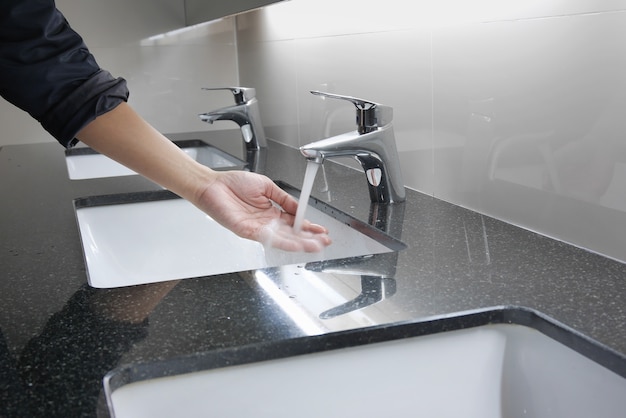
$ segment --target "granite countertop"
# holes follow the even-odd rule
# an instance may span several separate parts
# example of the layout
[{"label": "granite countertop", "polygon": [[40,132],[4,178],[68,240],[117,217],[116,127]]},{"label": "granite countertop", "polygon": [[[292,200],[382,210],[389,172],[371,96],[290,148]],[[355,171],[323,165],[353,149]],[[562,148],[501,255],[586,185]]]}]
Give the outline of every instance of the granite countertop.
[{"label": "granite countertop", "polygon": [[[408,189],[406,203],[383,208],[371,204],[362,172],[328,161],[316,178],[313,196],[366,223],[378,218],[389,234],[405,242],[407,249],[383,257],[383,271],[373,285],[393,289],[361,309],[349,308],[320,320],[319,314],[356,298],[367,285],[362,275],[307,271],[307,277],[298,277],[302,266],[284,266],[263,272],[275,286],[309,318],[308,327],[294,319],[260,284],[254,271],[115,289],[94,289],[88,285],[72,200],[80,197],[160,189],[157,185],[138,176],[69,181],[62,148],[55,143],[6,146],[0,149],[1,240],[0,265],[0,399],[7,416],[102,416],[108,414],[102,392],[102,377],[112,369],[124,364],[145,364],[225,348],[305,338],[309,336],[442,316],[493,307],[518,306],[536,311],[588,338],[616,358],[626,358],[626,265]],[[265,172],[269,177],[301,188],[306,163],[297,151],[271,141],[265,162]],[[200,139],[243,158],[238,131],[208,132],[170,135],[171,139]],[[312,280],[324,284],[316,290],[305,285]],[[618,364],[618,373],[626,375],[624,364]]]}]

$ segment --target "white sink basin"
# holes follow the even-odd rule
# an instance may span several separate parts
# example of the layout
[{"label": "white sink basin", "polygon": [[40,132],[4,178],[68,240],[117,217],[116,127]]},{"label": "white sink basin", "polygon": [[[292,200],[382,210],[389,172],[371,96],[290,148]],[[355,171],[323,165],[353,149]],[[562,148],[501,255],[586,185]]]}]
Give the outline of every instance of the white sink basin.
[{"label": "white sink basin", "polygon": [[325,225],[329,230],[334,243],[319,253],[292,253],[264,247],[257,242],[241,238],[219,224],[188,202],[175,196],[167,191],[158,191],[80,199],[74,201],[90,286],[101,288],[110,288],[244,271],[283,265],[382,253],[404,248],[404,244],[367,225],[354,220],[350,222],[361,224],[360,231],[347,225],[344,220],[337,220],[337,216],[346,216],[335,210],[333,218],[320,210],[327,206],[320,204],[320,209],[309,207],[306,215],[311,221]]},{"label": "white sink basin", "polygon": [[[66,150],[66,162],[69,178],[73,180],[113,177],[133,175],[138,174],[104,155],[100,154],[89,148],[75,148],[70,150]],[[197,161],[214,169],[238,168],[243,169],[247,163],[229,154],[198,140],[175,141],[175,143],[189,155]]]},{"label": "white sink basin", "polygon": [[[104,378],[107,398],[116,418],[135,417],[272,417],[375,417],[506,418],[517,417],[554,418],[623,417],[626,410],[626,379],[532,328],[520,325],[493,324],[442,333],[355,346],[281,358],[282,353],[274,355],[274,360],[253,362],[257,352],[272,353],[272,345],[259,349],[218,351],[205,359],[205,370],[144,380],[146,374],[171,373],[179,363],[123,367]],[[320,335],[318,348],[329,338]],[[283,342],[281,349],[288,351],[288,342]]]}]

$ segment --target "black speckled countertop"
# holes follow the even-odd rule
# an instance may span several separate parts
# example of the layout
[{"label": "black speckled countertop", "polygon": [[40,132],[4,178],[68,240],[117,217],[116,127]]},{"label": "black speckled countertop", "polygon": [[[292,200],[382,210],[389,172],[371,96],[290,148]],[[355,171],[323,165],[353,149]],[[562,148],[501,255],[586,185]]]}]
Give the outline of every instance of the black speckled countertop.
[{"label": "black speckled countertop", "polygon": [[[564,325],[599,347],[596,357],[608,352],[607,366],[626,376],[626,278],[626,265],[409,190],[406,203],[384,208],[371,205],[363,173],[338,164],[324,163],[324,172],[317,175],[313,196],[367,223],[376,218],[390,234],[407,244],[407,249],[381,257],[378,275],[306,270],[308,276],[298,278],[303,266],[286,266],[262,272],[307,318],[304,326],[261,286],[255,271],[116,289],[95,289],[88,286],[72,200],[80,197],[160,189],[154,184],[138,176],[69,181],[62,148],[58,144],[9,145],[0,149],[0,237],[0,416],[107,416],[101,381],[107,372],[126,364],[150,364],[167,359],[193,356],[220,348],[264,345],[352,330],[370,327],[505,306],[525,307]],[[263,166],[268,177],[301,187],[306,163],[297,151],[271,141]],[[169,135],[173,139],[200,139],[243,158],[238,131]],[[374,293],[374,299],[358,298],[368,288]],[[312,281],[324,284],[314,289],[302,284]],[[321,312],[336,312],[320,319]]]}]

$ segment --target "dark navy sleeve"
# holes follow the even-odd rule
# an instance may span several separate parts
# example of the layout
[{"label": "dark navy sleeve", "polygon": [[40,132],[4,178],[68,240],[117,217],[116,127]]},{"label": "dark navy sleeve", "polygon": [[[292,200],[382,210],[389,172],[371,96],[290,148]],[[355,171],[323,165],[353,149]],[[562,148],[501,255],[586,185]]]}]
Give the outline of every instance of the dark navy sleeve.
[{"label": "dark navy sleeve", "polygon": [[54,0],[0,0],[0,96],[28,113],[41,123],[43,127],[65,147],[70,147],[76,143],[75,135],[96,117],[109,111],[128,99],[128,91],[125,79],[113,77],[109,72],[100,68],[80,36],[71,28],[65,18],[56,8]]}]

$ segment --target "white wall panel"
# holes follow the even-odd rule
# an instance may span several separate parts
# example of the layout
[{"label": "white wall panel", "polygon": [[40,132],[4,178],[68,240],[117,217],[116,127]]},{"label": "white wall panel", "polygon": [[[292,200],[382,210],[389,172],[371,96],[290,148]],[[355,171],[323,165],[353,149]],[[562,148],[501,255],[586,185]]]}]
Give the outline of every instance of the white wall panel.
[{"label": "white wall panel", "polygon": [[[626,2],[614,0],[558,1],[447,0],[411,3],[410,11],[405,0],[388,0],[381,9],[380,2],[366,1],[294,0],[238,16],[239,58],[248,68],[241,71],[241,82],[259,88],[268,97],[277,93],[281,99],[260,102],[264,120],[272,120],[272,137],[294,147],[320,136],[334,134],[352,128],[350,105],[335,107],[311,96],[307,90],[320,89],[370,99],[394,106],[397,142],[406,186],[626,262],[626,137],[626,11]],[[319,124],[320,115],[330,109],[334,117],[328,124]],[[289,89],[281,89],[281,80],[289,80]]]}]

